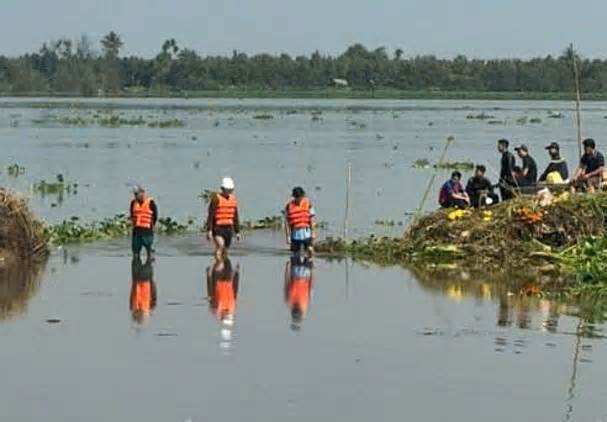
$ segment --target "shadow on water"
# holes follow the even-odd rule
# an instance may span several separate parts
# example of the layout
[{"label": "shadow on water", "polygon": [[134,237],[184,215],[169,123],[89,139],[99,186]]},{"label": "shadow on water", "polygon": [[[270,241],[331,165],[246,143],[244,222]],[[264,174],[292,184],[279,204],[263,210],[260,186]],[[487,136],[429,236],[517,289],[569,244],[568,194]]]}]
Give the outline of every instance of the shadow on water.
[{"label": "shadow on water", "polygon": [[17,260],[6,264],[0,267],[0,321],[10,320],[18,317],[26,313],[29,301],[36,295],[40,287],[40,283],[46,267],[46,262],[39,263],[25,262],[21,260]]}]

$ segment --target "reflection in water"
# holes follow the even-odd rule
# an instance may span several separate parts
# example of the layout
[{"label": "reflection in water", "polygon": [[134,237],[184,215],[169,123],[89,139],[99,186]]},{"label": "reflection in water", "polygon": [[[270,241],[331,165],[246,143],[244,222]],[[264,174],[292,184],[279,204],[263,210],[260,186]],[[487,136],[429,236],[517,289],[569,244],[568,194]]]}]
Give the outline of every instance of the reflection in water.
[{"label": "reflection in water", "polygon": [[285,274],[285,285],[284,290],[285,300],[290,309],[291,317],[291,328],[298,331],[301,327],[301,324],[309,309],[312,289],[313,285],[313,273],[311,261],[298,256],[294,256],[286,263]]},{"label": "reflection in water", "polygon": [[553,333],[557,332],[559,321],[561,314],[568,314],[572,313],[572,307],[566,304],[548,300],[539,295],[543,286],[552,285],[564,282],[561,278],[551,278],[545,275],[519,274],[504,273],[498,274],[483,274],[478,272],[474,273],[458,269],[442,268],[421,268],[413,267],[409,269],[423,288],[434,291],[438,291],[454,301],[459,301],[466,297],[474,298],[479,301],[488,300],[497,302],[497,326],[504,327],[516,326],[521,329],[536,329]]},{"label": "reflection in water", "polygon": [[231,347],[239,283],[239,270],[238,266],[234,269],[229,258],[226,257],[221,260],[215,260],[212,266],[207,269],[207,293],[209,300],[210,310],[216,317],[221,324],[221,340],[220,347],[228,351]]},{"label": "reflection in water", "polygon": [[133,320],[139,324],[143,324],[148,319],[156,305],[157,299],[156,285],[154,281],[153,264],[148,258],[144,265],[139,257],[132,260],[132,285],[130,295],[130,308]]},{"label": "reflection in water", "polygon": [[46,266],[46,262],[40,263],[27,262],[19,260],[18,261],[7,263],[0,266],[0,321],[12,319],[23,314],[27,309],[27,305],[39,290],[40,284],[40,280]]}]

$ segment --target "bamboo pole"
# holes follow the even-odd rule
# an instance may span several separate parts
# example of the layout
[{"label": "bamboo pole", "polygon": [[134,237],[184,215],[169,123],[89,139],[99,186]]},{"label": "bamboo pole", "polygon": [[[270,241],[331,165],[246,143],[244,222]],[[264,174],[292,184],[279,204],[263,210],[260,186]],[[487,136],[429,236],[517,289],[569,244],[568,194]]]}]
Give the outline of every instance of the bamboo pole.
[{"label": "bamboo pole", "polygon": [[583,155],[582,135],[581,124],[581,99],[579,77],[579,73],[578,69],[576,56],[573,44],[571,44],[570,49],[572,56],[572,62],[574,74],[576,94],[576,122],[577,130],[578,150],[580,157]]},{"label": "bamboo pole", "polygon": [[351,162],[347,162],[346,181],[346,198],[345,211],[343,232],[343,236],[345,241],[349,240],[348,239],[349,224],[350,206],[351,186],[352,182],[351,175],[352,171],[352,167]]},{"label": "bamboo pole", "polygon": [[417,220],[420,216],[427,198],[436,178],[437,173],[441,167],[442,163],[443,163],[447,153],[447,151],[450,145],[455,139],[453,136],[448,136],[446,143],[441,155],[438,164],[437,162],[436,168],[427,186],[421,201],[417,210],[413,221]]}]

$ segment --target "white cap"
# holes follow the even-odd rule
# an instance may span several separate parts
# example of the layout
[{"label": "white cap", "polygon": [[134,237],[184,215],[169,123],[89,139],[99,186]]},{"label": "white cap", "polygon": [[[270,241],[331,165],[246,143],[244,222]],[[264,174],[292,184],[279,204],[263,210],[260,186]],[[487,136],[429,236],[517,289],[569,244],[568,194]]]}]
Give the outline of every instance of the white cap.
[{"label": "white cap", "polygon": [[235,188],[235,184],[232,178],[228,177],[225,177],[222,179],[221,188],[228,190],[232,190]]}]

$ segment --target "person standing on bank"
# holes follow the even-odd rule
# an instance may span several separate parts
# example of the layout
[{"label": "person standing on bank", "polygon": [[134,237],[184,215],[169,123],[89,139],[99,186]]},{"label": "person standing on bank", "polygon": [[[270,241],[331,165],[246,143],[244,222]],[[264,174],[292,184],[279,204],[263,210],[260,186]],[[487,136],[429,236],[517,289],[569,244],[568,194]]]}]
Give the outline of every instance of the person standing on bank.
[{"label": "person standing on bank", "polygon": [[523,144],[515,148],[516,153],[522,161],[522,167],[521,178],[518,182],[519,187],[524,187],[533,186],[537,184],[537,165],[535,160],[530,156],[528,146]]},{"label": "person standing on bank", "polygon": [[500,139],[497,144],[498,152],[502,154],[501,158],[499,188],[502,201],[508,200],[514,198],[514,190],[516,186],[516,182],[514,170],[515,164],[515,158],[513,154],[508,151],[509,145],[509,141],[506,139]]},{"label": "person standing on bank", "polygon": [[158,209],[153,199],[147,196],[144,189],[140,186],[135,186],[133,192],[135,196],[130,205],[130,218],[132,225],[132,250],[134,258],[140,258],[141,249],[145,248],[147,253],[147,260],[153,259],[154,228],[158,218]]},{"label": "person standing on bank", "polygon": [[310,260],[313,256],[313,242],[316,237],[314,223],[315,211],[309,199],[305,195],[304,189],[298,186],[292,189],[292,198],[286,206],[284,212],[286,217],[285,232],[287,244],[290,244],[290,249],[293,254],[299,254],[302,246]]},{"label": "person standing on bank", "polygon": [[239,242],[241,238],[238,205],[234,192],[235,186],[233,179],[226,177],[222,179],[221,192],[214,194],[210,202],[208,209],[208,215],[206,225],[207,237],[209,241],[213,241],[215,245],[215,257],[218,262],[227,257],[227,252],[231,245],[234,234]]},{"label": "person standing on bank", "polygon": [[587,192],[594,192],[600,188],[603,177],[603,173],[605,165],[604,156],[596,149],[596,145],[594,139],[585,139],[583,142],[584,150],[584,154],[581,159],[579,166],[572,181],[572,190],[580,189]]}]

